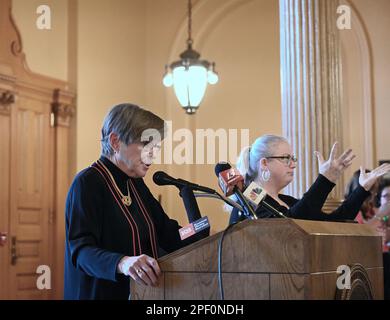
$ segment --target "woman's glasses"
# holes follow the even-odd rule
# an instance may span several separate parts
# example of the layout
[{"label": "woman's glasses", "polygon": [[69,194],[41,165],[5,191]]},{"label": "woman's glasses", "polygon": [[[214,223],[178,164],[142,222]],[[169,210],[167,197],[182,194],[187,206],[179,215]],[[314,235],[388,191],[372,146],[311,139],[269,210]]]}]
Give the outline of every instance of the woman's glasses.
[{"label": "woman's glasses", "polygon": [[288,166],[292,166],[290,165],[294,162],[295,164],[298,160],[295,156],[291,155],[287,155],[285,156],[274,156],[266,157],[266,159],[277,159],[281,161],[284,164]]}]

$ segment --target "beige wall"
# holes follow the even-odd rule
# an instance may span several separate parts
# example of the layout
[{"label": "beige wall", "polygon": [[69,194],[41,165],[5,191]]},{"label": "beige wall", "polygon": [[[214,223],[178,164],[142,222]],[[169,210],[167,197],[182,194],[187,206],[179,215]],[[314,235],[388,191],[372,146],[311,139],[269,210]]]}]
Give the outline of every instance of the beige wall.
[{"label": "beige wall", "polygon": [[[250,141],[265,132],[281,133],[279,58],[278,1],[258,0],[238,1],[230,0],[197,1],[193,8],[193,27],[194,49],[200,52],[202,57],[215,62],[221,81],[215,86],[209,87],[199,110],[195,116],[190,117],[181,110],[173,94],[172,89],[166,89],[160,84],[164,65],[178,59],[179,55],[185,48],[185,41],[187,36],[186,1],[160,1],[148,1],[147,10],[147,64],[147,104],[155,107],[165,104],[163,113],[167,120],[172,120],[174,129],[189,128],[194,133],[196,129],[237,129],[239,134],[241,129],[250,129]],[[178,165],[166,166],[165,169],[175,177],[182,177],[218,189],[217,180],[214,173],[215,163],[201,165]],[[177,190],[173,187],[155,187],[150,183],[156,194],[162,194],[164,206],[170,214],[182,223],[186,223],[185,211]],[[222,211],[222,204],[215,200],[200,199],[199,203],[202,214],[209,217],[213,230],[220,230],[227,226],[228,215]],[[173,142],[173,150],[185,141],[183,137],[181,140]],[[216,161],[228,159],[219,158],[216,152]],[[164,168],[157,165],[157,169]]]},{"label": "beige wall", "polygon": [[[344,140],[346,145],[351,146],[358,156],[351,168],[347,173],[347,177],[362,164],[368,168],[372,168],[378,165],[378,161],[384,159],[390,159],[390,146],[387,142],[390,132],[388,121],[390,117],[390,91],[388,90],[390,82],[390,63],[388,58],[390,54],[390,41],[386,33],[390,28],[390,2],[385,0],[372,1],[364,0],[353,0],[344,2],[352,7],[352,29],[341,31],[343,71],[344,99],[343,104]],[[369,153],[371,144],[373,152]],[[372,121],[368,120],[371,115]]]},{"label": "beige wall", "polygon": [[[26,58],[29,68],[34,72],[63,80],[68,80],[68,0],[46,0],[43,2],[39,0],[13,0],[13,15],[22,37],[23,50],[26,54]],[[51,30],[41,30],[36,27],[36,21],[39,16],[36,12],[38,7],[43,4],[48,5],[51,10]]]},{"label": "beige wall", "polygon": [[[216,86],[210,87],[199,111],[196,117],[191,119],[190,126],[194,129],[237,129],[239,134],[241,129],[250,129],[250,142],[262,134],[267,133],[281,134],[281,129],[279,45],[278,6],[276,1],[259,0],[261,1],[231,1],[231,6],[226,5],[227,1],[222,1],[212,9],[207,7],[198,10],[200,18],[208,27],[201,29],[201,37],[196,40],[200,45],[199,50],[205,58],[216,61],[218,71],[220,75],[220,81]],[[228,214],[221,211],[221,203],[214,200],[203,200],[199,201],[202,213],[209,216],[212,225],[215,230],[220,230],[227,226]],[[214,164],[197,165],[188,176],[192,180],[211,186],[218,190],[217,180],[214,174]],[[229,159],[219,158],[216,151],[215,156],[216,161],[221,161]],[[238,153],[242,146],[238,135]]]},{"label": "beige wall", "polygon": [[374,124],[376,147],[376,160],[386,159],[390,159],[390,143],[389,145],[390,129],[389,123],[390,115],[390,58],[390,39],[389,35],[390,25],[390,1],[386,0],[377,0],[373,1],[363,0],[353,0],[352,2],[355,6],[365,24],[371,45],[372,49],[374,88]]},{"label": "beige wall", "polygon": [[144,24],[145,18],[145,0],[115,0],[111,1],[101,0],[84,0],[78,2],[78,65],[77,90],[78,98],[77,109],[77,169],[79,170],[91,164],[100,154],[100,132],[102,121],[110,106],[123,102],[131,102],[144,105],[145,97],[145,28]]},{"label": "beige wall", "polygon": [[[343,99],[341,107],[343,124],[343,137],[344,147],[352,148],[357,157],[345,174],[346,182],[356,169],[359,169],[360,164],[370,169],[374,164],[375,160],[374,147],[370,154],[366,149],[375,144],[373,132],[373,121],[369,121],[366,112],[373,117],[373,104],[370,100],[371,93],[362,89],[371,87],[371,79],[369,75],[372,71],[369,54],[368,40],[363,26],[363,22],[359,17],[355,11],[352,11],[352,30],[340,30],[341,41],[342,61]],[[351,5],[348,2],[343,4]]]},{"label": "beige wall", "polygon": [[[186,29],[186,0],[67,0],[45,1],[52,7],[53,27],[51,31],[38,31],[35,27],[37,1],[14,0],[14,12],[20,29],[29,66],[34,71],[69,81],[71,86],[77,90],[77,117],[74,124],[77,128],[74,146],[76,167],[79,171],[96,159],[100,152],[100,129],[103,118],[110,106],[119,102],[128,101],[148,106],[151,110],[174,122],[174,128],[204,129],[233,128],[250,128],[250,141],[264,133],[281,133],[279,57],[278,0],[195,0],[193,11],[193,33],[195,41],[194,47],[206,58],[217,63],[220,81],[216,86],[210,87],[197,115],[189,118],[180,108],[171,90],[162,86],[161,81],[164,65],[177,59],[179,54],[185,49]],[[389,101],[390,43],[385,33],[390,29],[390,2],[386,0],[352,0],[354,7],[360,15],[369,36],[373,54],[373,134],[376,147],[373,159],[390,158],[390,147],[385,142],[390,130],[387,123],[390,115]],[[361,95],[363,74],[359,67],[358,41],[346,32],[342,36],[348,40],[344,44],[346,103],[343,111],[345,116],[344,139],[357,150],[359,158],[354,169],[365,155],[361,140],[366,137],[359,124],[364,123],[364,116],[356,111],[364,108]],[[185,223],[184,209],[174,187],[155,187],[150,180],[153,171],[165,169],[175,176],[190,179],[202,184],[217,188],[213,165],[157,165],[150,173],[146,180],[154,193],[162,195],[163,204],[169,214]],[[209,216],[214,230],[220,230],[226,225],[227,215],[222,214],[219,203],[210,200],[200,200],[202,213]],[[174,147],[181,143],[174,141]]]}]

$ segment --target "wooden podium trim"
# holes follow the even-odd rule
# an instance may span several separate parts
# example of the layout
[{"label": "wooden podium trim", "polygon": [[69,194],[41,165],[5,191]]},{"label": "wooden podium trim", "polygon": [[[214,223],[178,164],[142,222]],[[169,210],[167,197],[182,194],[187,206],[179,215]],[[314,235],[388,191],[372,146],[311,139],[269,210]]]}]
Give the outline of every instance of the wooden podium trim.
[{"label": "wooden podium trim", "polygon": [[[358,263],[364,266],[372,287],[372,296],[376,299],[383,299],[383,274],[381,244],[381,237],[369,227],[357,224],[280,219],[264,219],[255,221],[244,221],[233,227],[225,236],[222,257],[222,274],[226,299],[334,299],[338,275],[337,270],[340,265],[352,265]],[[218,244],[221,233],[202,240],[159,259],[159,263],[163,274],[162,284],[157,288],[140,287],[131,281],[132,299],[198,299],[202,300],[219,299],[218,278]]]}]

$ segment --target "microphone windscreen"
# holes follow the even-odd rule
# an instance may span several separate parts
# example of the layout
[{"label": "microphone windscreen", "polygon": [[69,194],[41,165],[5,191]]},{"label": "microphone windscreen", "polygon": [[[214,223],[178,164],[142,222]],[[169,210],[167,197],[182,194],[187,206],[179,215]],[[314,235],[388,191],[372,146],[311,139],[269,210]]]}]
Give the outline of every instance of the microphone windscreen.
[{"label": "microphone windscreen", "polygon": [[229,163],[225,162],[219,162],[215,167],[215,173],[218,178],[220,176],[218,175],[222,172],[231,168],[231,165]]}]

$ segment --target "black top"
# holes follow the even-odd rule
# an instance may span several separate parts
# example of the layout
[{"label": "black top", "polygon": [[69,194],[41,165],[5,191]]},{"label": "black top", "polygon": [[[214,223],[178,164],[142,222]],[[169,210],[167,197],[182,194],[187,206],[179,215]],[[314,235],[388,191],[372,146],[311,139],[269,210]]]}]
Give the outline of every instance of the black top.
[{"label": "black top", "polygon": [[[274,199],[268,195],[265,197],[265,201],[289,218],[326,221],[339,221],[354,220],[364,200],[371,194],[359,185],[341,205],[336,210],[329,214],[323,212],[322,208],[329,194],[335,185],[334,183],[330,182],[327,178],[320,174],[310,188],[300,200],[287,195],[279,194],[279,199],[286,203],[290,208],[281,205]],[[260,206],[256,210],[256,214],[261,218],[269,218],[273,217],[273,214],[268,212],[267,210]],[[233,209],[230,219],[230,224],[237,222],[246,218],[244,215],[239,216],[237,209]]]},{"label": "black top", "polygon": [[[153,196],[141,178],[135,179],[128,176],[104,156],[100,160],[111,173],[117,185],[123,194],[128,195],[127,183],[130,178],[132,185],[130,192],[132,201],[127,217],[108,186],[104,177],[94,165],[81,171],[75,178],[70,188],[66,202],[66,239],[64,299],[129,299],[129,277],[116,273],[117,264],[122,257],[144,254],[157,257],[176,250],[197,240],[196,236],[181,241],[178,230],[180,227],[177,222],[168,217],[157,200]],[[136,201],[137,193],[143,205]]]}]

